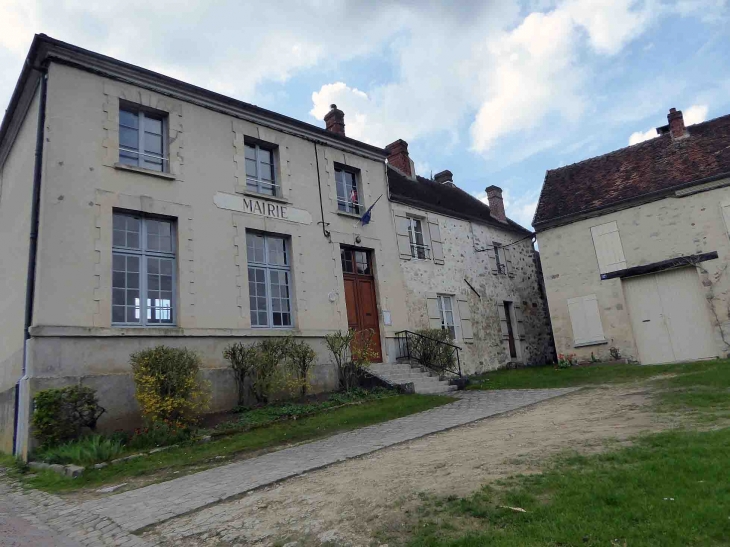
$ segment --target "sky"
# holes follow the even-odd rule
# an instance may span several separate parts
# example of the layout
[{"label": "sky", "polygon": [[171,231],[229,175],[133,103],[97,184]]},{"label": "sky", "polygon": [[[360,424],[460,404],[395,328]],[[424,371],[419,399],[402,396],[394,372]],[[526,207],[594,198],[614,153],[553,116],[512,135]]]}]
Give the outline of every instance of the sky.
[{"label": "sky", "polygon": [[93,2],[86,0],[0,0],[0,105],[7,105],[34,34],[38,32],[324,127],[322,119],[332,102],[345,112],[346,135],[379,146],[404,138],[419,175],[427,176],[449,168],[457,185],[486,202],[485,188],[493,184],[503,188],[508,217],[530,226],[546,171],[652,138],[672,106],[683,111],[688,125],[730,113],[730,0],[500,0],[488,1],[370,0],[230,1],[208,0],[136,0]]}]

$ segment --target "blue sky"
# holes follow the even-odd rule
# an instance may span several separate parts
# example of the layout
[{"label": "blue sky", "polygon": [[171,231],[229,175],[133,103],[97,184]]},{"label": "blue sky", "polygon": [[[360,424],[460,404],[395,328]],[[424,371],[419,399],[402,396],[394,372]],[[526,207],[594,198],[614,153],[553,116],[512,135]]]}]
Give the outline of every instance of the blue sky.
[{"label": "blue sky", "polygon": [[541,0],[476,2],[303,0],[298,2],[165,0],[92,3],[81,0],[0,0],[0,104],[7,104],[34,32],[41,32],[318,125],[332,101],[346,112],[347,135],[381,146],[400,138],[406,139],[420,175],[451,169],[457,185],[483,199],[484,187],[495,184],[504,188],[508,215],[529,226],[546,169],[559,167],[652,137],[653,127],[665,124],[669,107],[682,109],[689,124],[730,113],[730,7],[727,0]]}]

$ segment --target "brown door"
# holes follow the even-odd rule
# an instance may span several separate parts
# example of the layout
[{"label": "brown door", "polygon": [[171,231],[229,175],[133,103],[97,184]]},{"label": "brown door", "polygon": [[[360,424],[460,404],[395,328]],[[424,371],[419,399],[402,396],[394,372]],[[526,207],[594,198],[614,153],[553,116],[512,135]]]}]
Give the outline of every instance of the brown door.
[{"label": "brown door", "polygon": [[517,356],[516,346],[513,326],[512,323],[512,303],[505,300],[504,307],[505,315],[507,319],[508,335],[508,341],[510,356],[512,358],[516,358]]},{"label": "brown door", "polygon": [[372,328],[373,334],[371,349],[376,353],[373,362],[382,362],[381,345],[373,268],[371,255],[370,251],[342,247],[341,254],[348,321],[348,327],[358,332]]}]

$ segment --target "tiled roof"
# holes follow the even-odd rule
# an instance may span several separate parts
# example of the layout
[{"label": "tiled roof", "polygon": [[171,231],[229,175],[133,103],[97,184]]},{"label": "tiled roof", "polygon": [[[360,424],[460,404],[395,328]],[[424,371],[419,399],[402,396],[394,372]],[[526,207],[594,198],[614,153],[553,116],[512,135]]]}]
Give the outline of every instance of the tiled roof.
[{"label": "tiled roof", "polygon": [[670,193],[682,186],[687,185],[730,172],[730,114],[705,122],[687,127],[688,137],[675,140],[667,133],[644,142],[561,168],[547,171],[543,187],[533,223],[536,228],[560,223],[580,215],[621,203],[648,199]]},{"label": "tiled roof", "polygon": [[493,218],[490,213],[489,207],[481,201],[468,193],[455,186],[439,183],[417,175],[416,180],[407,177],[392,167],[388,167],[388,180],[391,200],[408,205],[457,218],[488,224],[529,235],[531,232],[510,219],[506,224]]}]

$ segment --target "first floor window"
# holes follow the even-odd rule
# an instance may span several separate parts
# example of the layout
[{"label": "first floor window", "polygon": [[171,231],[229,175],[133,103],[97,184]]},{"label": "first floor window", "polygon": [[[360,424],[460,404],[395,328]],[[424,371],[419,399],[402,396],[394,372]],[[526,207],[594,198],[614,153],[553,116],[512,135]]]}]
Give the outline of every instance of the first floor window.
[{"label": "first floor window", "polygon": [[247,190],[267,195],[276,196],[280,194],[276,180],[276,173],[274,159],[274,152],[273,148],[262,147],[262,145],[245,142],[245,157],[247,186]]},{"label": "first floor window", "polygon": [[453,304],[453,297],[449,295],[438,295],[438,301],[439,311],[441,318],[441,328],[448,331],[451,338],[456,340],[456,328],[454,319]]},{"label": "first floor window", "polygon": [[247,232],[247,253],[249,288],[250,314],[252,327],[272,327],[292,327],[290,257],[286,238],[252,232]]},{"label": "first floor window", "polygon": [[421,259],[429,259],[429,248],[425,245],[424,240],[422,226],[422,220],[410,217],[408,219],[408,229],[411,253],[412,258]]},{"label": "first floor window", "polygon": [[506,263],[505,256],[505,250],[501,243],[493,242],[495,259],[496,261],[497,273],[504,275],[508,274],[507,273]]},{"label": "first floor window", "polygon": [[162,172],[168,171],[167,166],[165,135],[165,117],[161,114],[155,114],[141,110],[137,110],[123,105],[119,112],[119,159],[120,163]]},{"label": "first floor window", "polygon": [[359,196],[357,180],[357,176],[355,172],[346,170],[341,168],[335,168],[335,175],[337,192],[338,210],[348,213],[361,214],[361,202]]},{"label": "first floor window", "polygon": [[174,224],[173,220],[126,213],[113,213],[112,277],[112,323],[118,325],[132,325],[141,326],[174,324],[175,239],[174,234]]}]

